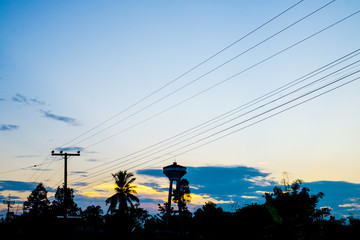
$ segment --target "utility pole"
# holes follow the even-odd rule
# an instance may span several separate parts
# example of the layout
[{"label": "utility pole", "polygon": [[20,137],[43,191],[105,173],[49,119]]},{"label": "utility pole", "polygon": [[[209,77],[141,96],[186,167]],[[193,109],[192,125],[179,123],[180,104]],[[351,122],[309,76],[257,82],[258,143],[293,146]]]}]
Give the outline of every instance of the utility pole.
[{"label": "utility pole", "polygon": [[64,207],[65,209],[64,214],[64,218],[67,218],[67,201],[68,197],[67,184],[67,162],[68,156],[80,156],[80,151],[79,151],[76,153],[63,153],[63,151],[58,152],[60,153],[54,153],[56,152],[52,151],[52,156],[64,156]]},{"label": "utility pole", "polygon": [[13,208],[10,206],[15,204],[15,201],[11,201],[10,194],[8,197],[8,200],[3,200],[3,204],[6,204],[7,206],[7,207],[6,221],[10,220],[9,219],[10,208]]}]

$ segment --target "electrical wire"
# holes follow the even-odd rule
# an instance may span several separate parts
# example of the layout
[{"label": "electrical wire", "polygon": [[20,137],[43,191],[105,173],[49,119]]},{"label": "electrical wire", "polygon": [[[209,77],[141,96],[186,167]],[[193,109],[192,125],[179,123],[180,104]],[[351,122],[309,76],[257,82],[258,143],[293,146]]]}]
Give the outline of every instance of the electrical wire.
[{"label": "electrical wire", "polygon": [[[325,28],[315,33],[304,39],[289,47],[277,53],[266,59],[267,60],[279,54],[292,47],[293,47],[298,44],[324,31],[330,28],[347,19],[358,13],[359,11],[356,12],[340,20]],[[233,75],[233,77],[238,75],[239,73],[235,75]],[[259,63],[259,64],[263,62],[263,61]]]},{"label": "electrical wire", "polygon": [[[329,86],[340,81],[353,75],[359,72],[360,72],[360,70],[359,70],[349,74],[348,74],[338,79],[313,90],[307,93],[293,99],[285,103],[279,105],[269,110],[262,112],[262,113],[248,119],[236,124],[217,132],[201,139],[186,145],[180,148],[173,151],[173,152],[164,154],[165,156],[171,154],[175,153],[174,152],[182,149],[193,145],[197,143],[205,140],[233,128],[245,123],[277,109],[295,101],[296,101],[313,93]],[[146,161],[139,164],[133,167],[134,168],[135,168],[141,165],[148,163],[149,161]],[[159,158],[158,156],[155,160]],[[176,154],[177,156],[180,154]],[[155,161],[152,159],[151,161]]]},{"label": "electrical wire", "polygon": [[[129,127],[119,131],[103,139],[85,147],[84,149],[87,149],[105,141],[109,139],[127,131],[158,116],[171,110],[178,106],[187,102],[211,90],[240,75],[260,65],[281,54],[291,49],[308,40],[329,29],[344,21],[353,16],[359,13],[360,11],[356,11],[358,12],[353,13],[342,19],[318,31],[299,41],[273,54],[266,58],[235,74],[209,87],[183,100],[168,108],[157,113],[146,119],[134,124]],[[81,141],[76,144],[82,143]],[[91,135],[94,136],[96,135]]]},{"label": "electrical wire", "polygon": [[[360,79],[360,76],[333,88],[303,101],[266,117],[243,127],[230,132],[226,134],[196,146],[176,154],[176,156],[180,156],[197,149],[228,136],[257,124],[291,109],[310,101],[326,94]],[[135,166],[125,169],[128,171],[136,168],[143,165],[154,161],[160,158],[168,155],[172,155],[171,157],[162,160],[146,167],[142,169],[145,169],[155,165],[169,160],[173,158],[173,154],[174,152],[193,145],[200,142],[236,127],[244,123],[246,121],[242,121],[244,122],[239,123],[210,135],[197,141],[180,148],[172,152],[164,154],[163,155],[141,163]],[[322,89],[331,85],[350,76],[349,74],[348,76],[339,79],[319,88],[309,92],[301,96],[291,100],[272,109],[255,116],[251,118],[251,120],[261,116],[293,102]],[[95,181],[91,182],[86,186],[82,187],[90,187],[98,185],[99,180]],[[101,183],[107,182],[107,180],[101,179]]]},{"label": "electrical wire", "polygon": [[[270,59],[275,56],[276,56],[285,51],[313,37],[338,24],[355,15],[359,13],[360,11],[357,11],[345,17],[330,25],[305,38],[300,41],[284,49],[269,57],[252,66],[252,67],[258,65],[266,60]],[[240,74],[241,72],[234,75],[232,76],[236,76]]]},{"label": "electrical wire", "polygon": [[145,106],[131,114],[125,117],[105,128],[73,144],[72,146],[76,146],[81,143],[99,134],[132,117],[162,101],[168,98],[178,92],[193,84],[201,79],[233,61],[248,52],[263,44],[282,33],[289,29],[323,9],[327,7],[336,0],[332,0],[319,8],[313,11],[299,19],[282,29],[278,31],[254,45],[244,51],[221,64],[207,72],[180,87],[173,91],[160,98]]},{"label": "electrical wire", "polygon": [[26,167],[9,170],[5,170],[7,171],[0,172],[0,174],[4,174],[8,173],[21,171],[24,170],[28,170],[32,168],[36,168],[43,165],[41,162],[40,164],[36,164]]},{"label": "electrical wire", "polygon": [[[239,129],[238,129],[226,134],[207,142],[187,150],[180,153],[177,153],[176,156],[180,156],[197,149],[219,140],[235,133],[250,127],[256,124],[278,115],[284,112],[303,104],[317,98],[335,90],[339,88],[349,84],[360,79],[360,77],[358,77],[351,80],[333,88],[301,102],[287,108],[281,111],[266,117]],[[169,161],[172,157],[165,159],[144,168],[142,169],[148,168],[155,165],[165,161]],[[142,165],[144,164],[140,164],[136,166],[128,169],[126,170],[130,170]],[[236,125],[232,126],[236,128]]]},{"label": "electrical wire", "polygon": [[149,98],[180,79],[209,61],[222,53],[236,44],[249,36],[267,25],[273,21],[289,11],[297,6],[304,1],[300,0],[294,4],[278,14],[273,17],[269,20],[257,27],[251,31],[230,44],[228,45],[224,48],[212,55],[193,67],[183,73],[174,79],[170,81],[156,90],[152,92],[126,108],[109,118],[85,132],[65,143],[60,147],[62,147],[70,143],[91,132],[120,115],[134,107]]},{"label": "electrical wire", "polygon": [[[349,59],[359,54],[359,49],[352,53],[344,56],[337,60],[322,67],[291,82],[256,99],[245,104],[217,117],[197,126],[179,134],[143,149],[136,152],[114,160],[85,170],[83,171],[89,171],[118,161],[133,156],[132,158],[123,161],[117,164],[121,164],[137,158],[152,151],[172,142],[174,142],[174,137],[177,141],[179,136],[184,136],[184,133],[190,132],[195,129],[200,130],[205,127],[231,116],[245,109],[280,93],[294,86],[303,82],[308,79],[317,75]],[[326,78],[354,65],[360,61],[360,59],[327,75],[295,90],[267,103],[260,106],[248,112],[241,115],[243,116],[252,112],[267,105],[286,97],[287,96],[296,92]],[[228,122],[232,121],[240,117],[239,116],[225,122],[212,128],[213,129]],[[135,155],[151,148],[153,149],[139,155]],[[153,147],[158,146],[155,148]]]},{"label": "electrical wire", "polygon": [[[127,111],[149,98],[183,77],[201,66],[230,48],[241,41],[259,30],[269,24],[275,20],[300,4],[304,0],[300,0],[283,11],[279,13],[270,19],[254,29],[241,37],[224,48],[212,55],[193,67],[174,79],[142,98],[128,107],[97,125],[60,146],[62,147],[72,142],[93,131],[108,122]],[[43,164],[50,157],[48,156],[44,159]],[[42,171],[36,179],[36,180],[42,175],[44,171]],[[31,176],[31,180],[37,172],[37,171]],[[52,160],[48,165],[48,168],[52,164]]]}]

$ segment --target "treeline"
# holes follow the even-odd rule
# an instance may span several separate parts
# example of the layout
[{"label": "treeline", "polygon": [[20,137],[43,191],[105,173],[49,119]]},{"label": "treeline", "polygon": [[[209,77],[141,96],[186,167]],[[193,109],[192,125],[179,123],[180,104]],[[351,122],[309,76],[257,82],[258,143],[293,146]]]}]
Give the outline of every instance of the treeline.
[{"label": "treeline", "polygon": [[24,213],[19,216],[10,215],[0,221],[0,236],[6,236],[12,239],[48,238],[53,239],[103,239],[108,238],[127,239],[266,239],[310,240],[341,239],[358,239],[360,235],[360,220],[353,217],[338,219],[331,215],[330,208],[317,208],[318,201],[324,197],[324,193],[311,194],[310,189],[301,186],[301,180],[295,181],[291,184],[286,184],[282,187],[275,187],[271,193],[264,193],[265,203],[247,205],[237,209],[233,212],[226,211],[212,202],[208,202],[191,214],[186,205],[191,201],[189,183],[186,179],[182,179],[179,190],[175,190],[173,199],[174,205],[180,201],[182,219],[171,207],[173,213],[167,216],[168,203],[158,204],[159,213],[155,215],[150,215],[147,210],[140,207],[140,200],[136,195],[136,188],[133,184],[135,180],[134,175],[125,171],[120,171],[113,175],[116,184],[115,193],[107,199],[106,203],[109,207],[106,213],[98,206],[88,206],[85,210],[80,209],[74,201],[74,194],[73,189],[66,189],[59,187],[56,192],[54,201],[50,202],[47,197],[47,192],[42,182],[35,188],[24,203]]}]

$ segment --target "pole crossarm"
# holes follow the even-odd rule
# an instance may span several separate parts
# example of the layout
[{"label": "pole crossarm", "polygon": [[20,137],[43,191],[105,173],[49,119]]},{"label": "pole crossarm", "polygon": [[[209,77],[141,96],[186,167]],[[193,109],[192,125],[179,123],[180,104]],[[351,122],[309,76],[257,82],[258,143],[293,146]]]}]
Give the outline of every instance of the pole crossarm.
[{"label": "pole crossarm", "polygon": [[51,152],[52,156],[64,156],[64,209],[64,218],[67,218],[67,201],[68,197],[67,179],[67,157],[70,156],[80,156],[80,151],[77,151],[77,153],[69,153],[61,151],[59,153],[55,153],[55,151],[53,151]]},{"label": "pole crossarm", "polygon": [[70,156],[80,156],[80,151],[79,151],[76,153],[69,153],[61,151],[59,153],[55,153],[55,151],[52,151],[52,156],[67,156],[65,155]]},{"label": "pole crossarm", "polygon": [[8,221],[10,216],[10,208],[12,208],[12,204],[13,205],[16,203],[14,202],[16,201],[12,200],[11,199],[10,195],[9,195],[7,200],[3,200],[3,204],[7,205],[7,208],[6,221]]}]

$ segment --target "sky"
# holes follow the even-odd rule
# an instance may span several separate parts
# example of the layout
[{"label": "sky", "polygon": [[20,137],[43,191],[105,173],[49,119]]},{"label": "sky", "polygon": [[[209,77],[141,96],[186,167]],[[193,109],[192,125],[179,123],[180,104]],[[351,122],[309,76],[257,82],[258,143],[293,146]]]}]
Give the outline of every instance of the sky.
[{"label": "sky", "polygon": [[[360,164],[358,160],[360,155],[360,120],[359,41],[360,2],[356,0],[318,1],[259,0],[165,1],[15,1],[1,0],[0,8],[0,201],[10,196],[17,203],[12,210],[21,213],[21,205],[40,181],[45,184],[51,200],[57,187],[63,184],[63,158],[50,155],[52,150],[72,153],[80,151],[82,155],[69,158],[68,183],[75,191],[75,201],[83,207],[98,203],[106,210],[104,200],[114,192],[112,174],[120,170],[127,170],[135,174],[141,206],[155,213],[157,204],[166,201],[168,181],[162,173],[162,168],[175,162],[187,167],[192,196],[191,208],[196,209],[207,201],[213,201],[230,210],[254,202],[262,203],[264,192],[271,191],[285,177],[292,181],[300,178],[314,193],[325,192],[319,206],[330,206],[335,217],[345,217],[351,214],[360,217]],[[5,214],[6,206],[2,204],[0,214]]]}]

